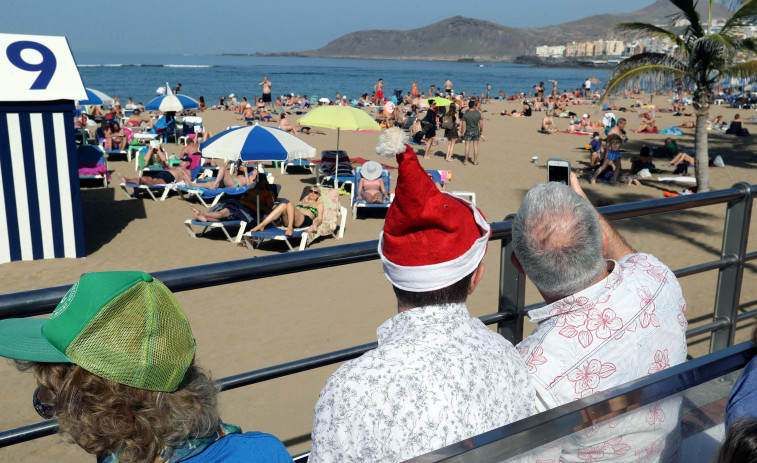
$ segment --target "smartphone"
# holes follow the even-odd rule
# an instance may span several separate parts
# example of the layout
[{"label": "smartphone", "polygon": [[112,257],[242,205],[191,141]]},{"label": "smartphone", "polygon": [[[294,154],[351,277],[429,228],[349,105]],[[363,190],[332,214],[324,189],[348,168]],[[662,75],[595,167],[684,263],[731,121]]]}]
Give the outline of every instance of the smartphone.
[{"label": "smartphone", "polygon": [[548,180],[550,182],[561,182],[567,185],[569,184],[570,174],[570,161],[567,159],[555,158],[551,158],[547,160]]}]

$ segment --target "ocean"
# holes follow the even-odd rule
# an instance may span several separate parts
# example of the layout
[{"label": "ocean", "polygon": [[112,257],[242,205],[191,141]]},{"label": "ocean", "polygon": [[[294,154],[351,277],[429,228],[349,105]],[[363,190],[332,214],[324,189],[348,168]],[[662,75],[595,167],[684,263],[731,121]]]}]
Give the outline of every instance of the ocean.
[{"label": "ocean", "polygon": [[501,89],[509,95],[523,91],[527,92],[540,81],[547,82],[547,91],[551,90],[550,79],[558,81],[558,90],[579,88],[587,77],[595,77],[605,82],[608,73],[607,69],[541,68],[505,63],[472,63],[417,61],[228,56],[174,54],[74,53],[84,85],[120,97],[123,104],[130,96],[136,102],[146,103],[156,96],[156,89],[168,82],[171,87],[180,82],[184,94],[196,98],[203,95],[208,105],[217,104],[220,97],[234,93],[238,99],[261,95],[261,88],[257,84],[267,75],[273,84],[272,91],[274,95],[293,93],[334,99],[335,91],[352,99],[371,92],[378,79],[382,78],[385,84],[385,95],[391,95],[395,89],[409,92],[414,79],[418,80],[419,88],[425,93],[432,84],[441,87],[448,76],[452,80],[454,91],[479,94],[485,91],[487,82],[492,85],[492,96],[498,96]]}]

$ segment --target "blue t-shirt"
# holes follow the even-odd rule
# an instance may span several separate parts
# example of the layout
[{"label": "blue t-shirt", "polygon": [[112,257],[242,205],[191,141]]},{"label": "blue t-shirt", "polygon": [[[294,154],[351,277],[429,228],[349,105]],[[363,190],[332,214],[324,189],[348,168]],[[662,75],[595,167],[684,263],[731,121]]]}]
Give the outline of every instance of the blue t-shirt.
[{"label": "blue t-shirt", "polygon": [[259,432],[248,432],[241,434],[230,434],[215,442],[200,454],[196,456],[182,461],[185,463],[243,462],[258,463],[270,462],[277,463],[291,463],[293,460],[280,440],[272,435]]},{"label": "blue t-shirt", "polygon": [[597,152],[600,150],[601,144],[601,140],[598,140],[592,139],[590,143],[591,152]]},{"label": "blue t-shirt", "polygon": [[754,357],[745,367],[735,384],[727,401],[725,416],[725,422],[726,430],[734,422],[740,418],[747,417],[757,417],[757,370],[757,357]]}]

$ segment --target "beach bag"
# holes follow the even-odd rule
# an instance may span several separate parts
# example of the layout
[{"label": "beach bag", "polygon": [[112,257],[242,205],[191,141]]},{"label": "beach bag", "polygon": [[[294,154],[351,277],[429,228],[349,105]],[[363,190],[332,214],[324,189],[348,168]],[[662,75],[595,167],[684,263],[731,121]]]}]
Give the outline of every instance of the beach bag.
[{"label": "beach bag", "polygon": [[426,121],[421,121],[421,125],[422,131],[425,135],[426,134],[434,128],[434,124],[430,122]]},{"label": "beach bag", "polygon": [[452,129],[453,129],[455,125],[454,122],[454,116],[450,115],[445,115],[442,119],[442,125],[441,123],[442,128],[447,130]]}]

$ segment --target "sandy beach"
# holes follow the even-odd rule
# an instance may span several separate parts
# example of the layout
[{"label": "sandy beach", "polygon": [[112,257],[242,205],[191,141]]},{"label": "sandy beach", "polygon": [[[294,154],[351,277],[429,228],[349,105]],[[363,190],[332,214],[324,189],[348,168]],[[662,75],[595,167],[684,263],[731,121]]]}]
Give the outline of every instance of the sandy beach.
[{"label": "sandy beach", "polygon": [[[218,378],[374,341],[377,327],[396,312],[393,293],[378,261],[363,263],[176,294],[189,316],[198,345],[197,361]],[[86,187],[82,189],[87,258],[0,264],[0,290],[8,293],[73,283],[84,272],[115,270],[142,270],[148,272],[283,253],[286,245],[277,242],[254,251],[229,244],[220,233],[193,240],[184,229],[183,221],[191,217],[189,203],[175,196],[163,202],[126,198],[114,177],[109,188]],[[480,166],[462,165],[463,144],[456,145],[454,162],[445,162],[446,141],[433,148],[433,159],[420,159],[425,168],[452,170],[452,179],[445,189],[476,192],[477,204],[489,221],[498,221],[517,210],[524,195],[532,185],[546,180],[546,160],[551,157],[568,158],[574,168],[587,168],[590,154],[584,147],[591,137],[568,134],[544,135],[537,133],[543,114],[519,118],[499,116],[503,110],[521,109],[516,102],[497,101],[484,105],[486,141],[480,144]],[[223,420],[249,429],[272,433],[283,440],[292,455],[308,450],[313,407],[326,380],[337,365],[223,393],[221,399]],[[620,232],[635,249],[653,254],[673,269],[719,258],[726,205],[716,206],[615,222]],[[710,167],[711,189],[727,188],[738,182],[757,183],[757,151],[754,137],[738,137],[710,134],[710,152],[722,156],[726,167]],[[34,386],[32,375],[19,373],[9,362],[0,362],[0,407],[0,429],[5,430],[40,421],[30,402]],[[658,183],[656,174],[641,186],[590,185],[585,177],[581,184],[596,206],[662,198],[664,191],[680,191],[691,184]],[[0,461],[32,462],[47,459],[63,462],[91,461],[77,446],[64,444],[59,435],[0,449]],[[681,279],[690,326],[711,321],[717,272],[709,272]],[[485,259],[487,274],[468,304],[472,316],[496,312],[500,244],[492,243]],[[311,245],[313,249],[377,239],[385,214],[366,212],[353,221],[350,211],[343,240],[319,239]],[[341,132],[340,147],[351,155],[396,166],[396,161],[383,159],[374,152],[378,133]],[[276,182],[282,185],[281,196],[296,201],[303,187],[316,183],[309,171],[292,169],[286,176],[271,167]],[[624,144],[623,167],[630,170],[630,160],[643,145],[660,146],[667,135],[628,132],[629,142]],[[238,122],[234,111],[204,111],[205,126],[215,134]],[[746,265],[741,301],[747,311],[757,305],[756,265]],[[328,135],[297,135],[319,151],[336,148],[337,132],[327,129]],[[709,116],[721,115],[729,122],[737,112],[748,122],[756,111],[713,106]],[[109,160],[109,169],[133,177],[135,164],[119,158]],[[709,338],[690,339],[690,356],[702,356],[709,349]],[[661,129],[691,119],[657,112],[657,127]],[[674,138],[682,149],[694,148],[694,129],[683,129],[684,134]],[[594,121],[602,118],[601,109],[587,105],[568,108],[577,114],[588,113]],[[640,112],[614,113],[628,119],[627,130],[638,128]],[[749,251],[757,249],[757,227],[752,219]],[[529,282],[526,303],[539,302],[539,295]],[[737,342],[748,339],[750,324],[738,332]],[[554,118],[559,130],[567,130],[569,120]],[[671,172],[664,159],[654,159],[657,167]],[[167,152],[178,154],[181,145],[167,144]],[[655,97],[656,105],[671,107],[662,97]],[[745,123],[745,127],[757,135],[757,124]],[[349,196],[341,196],[342,206],[349,207]],[[630,100],[618,100],[615,104],[630,107]],[[423,154],[424,146],[414,146],[416,153]],[[396,182],[396,171],[392,171],[392,187]]]}]

